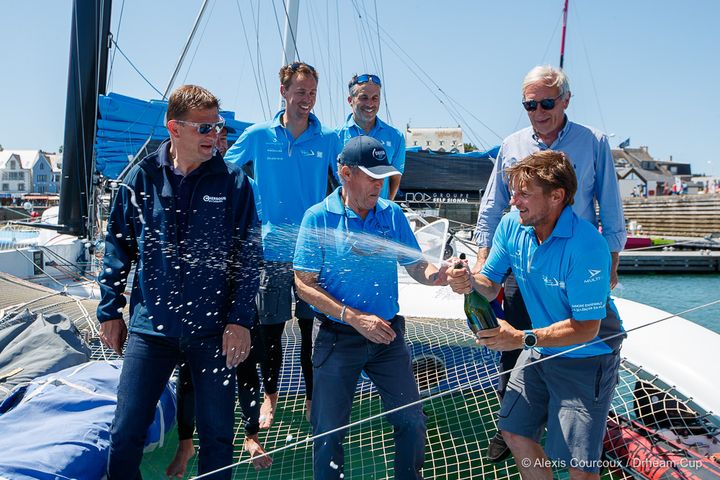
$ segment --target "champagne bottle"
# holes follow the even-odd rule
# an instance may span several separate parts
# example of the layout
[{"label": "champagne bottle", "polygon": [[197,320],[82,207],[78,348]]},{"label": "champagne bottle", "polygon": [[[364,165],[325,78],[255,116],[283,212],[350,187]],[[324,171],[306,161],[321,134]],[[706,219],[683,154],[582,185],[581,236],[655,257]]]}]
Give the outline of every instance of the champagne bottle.
[{"label": "champagne bottle", "polygon": [[[496,328],[499,326],[496,316],[488,300],[482,295],[473,289],[470,293],[465,295],[464,305],[464,309],[467,319],[468,327],[475,333],[481,330]],[[461,262],[455,265],[455,268],[465,268],[465,265]],[[465,260],[465,254],[461,254],[460,259]]]}]

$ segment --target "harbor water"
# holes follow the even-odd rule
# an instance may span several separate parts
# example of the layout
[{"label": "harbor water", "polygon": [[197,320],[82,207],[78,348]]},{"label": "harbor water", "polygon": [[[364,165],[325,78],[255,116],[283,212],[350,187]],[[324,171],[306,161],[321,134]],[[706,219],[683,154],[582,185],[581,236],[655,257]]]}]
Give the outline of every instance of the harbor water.
[{"label": "harbor water", "polygon": [[644,274],[640,275],[620,274],[619,284],[612,292],[613,296],[643,303],[674,314],[679,314],[684,318],[695,322],[715,332],[720,333],[720,302],[691,312],[680,314],[685,310],[705,305],[720,300],[720,274],[675,275],[663,274]]}]

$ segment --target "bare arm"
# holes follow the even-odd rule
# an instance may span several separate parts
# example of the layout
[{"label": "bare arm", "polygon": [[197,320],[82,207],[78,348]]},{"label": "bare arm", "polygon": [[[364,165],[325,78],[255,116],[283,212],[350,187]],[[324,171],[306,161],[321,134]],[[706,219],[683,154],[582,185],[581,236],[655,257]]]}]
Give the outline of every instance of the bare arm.
[{"label": "bare arm", "polygon": [[619,252],[611,252],[611,256],[612,262],[611,266],[610,285],[611,290],[617,286],[618,282],[618,274],[617,272],[619,264]]},{"label": "bare arm", "polygon": [[[300,298],[325,314],[344,321],[350,325],[369,340],[375,343],[389,344],[394,340],[396,335],[389,322],[377,316],[346,306],[331,295],[318,284],[318,273],[295,270],[295,285]],[[343,316],[343,308],[345,311]]]},{"label": "bare arm", "polygon": [[414,264],[405,266],[407,272],[416,282],[426,285],[433,286],[448,285],[448,280],[446,274],[447,266],[443,265],[439,271],[434,265],[423,260]]},{"label": "bare arm", "polygon": [[394,200],[395,197],[399,189],[400,184],[402,175],[394,175],[389,178],[389,191],[388,196],[389,200]]},{"label": "bare arm", "polygon": [[[561,347],[589,342],[596,337],[599,331],[601,320],[578,321],[571,318],[553,324],[547,327],[532,330],[538,338],[537,347]],[[477,333],[477,343],[497,351],[505,351],[523,348],[523,341],[524,331],[516,329],[503,320],[499,320],[500,327],[492,330],[482,330]]]},{"label": "bare arm", "polygon": [[484,265],[489,255],[490,249],[489,247],[479,247],[477,253],[476,262],[471,271],[474,275],[475,274],[479,273]]}]

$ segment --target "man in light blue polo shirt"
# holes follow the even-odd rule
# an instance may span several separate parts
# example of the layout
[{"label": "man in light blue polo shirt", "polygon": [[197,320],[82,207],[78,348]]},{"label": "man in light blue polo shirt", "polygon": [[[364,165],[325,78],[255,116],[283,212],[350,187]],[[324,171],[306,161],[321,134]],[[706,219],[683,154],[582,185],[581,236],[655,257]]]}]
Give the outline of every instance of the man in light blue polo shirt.
[{"label": "man in light blue polo shirt", "polygon": [[[314,386],[311,420],[314,436],[332,432],[315,439],[313,446],[314,479],[344,479],[344,438],[347,430],[333,431],[348,424],[358,378],[363,369],[378,389],[386,411],[419,401],[418,387],[412,372],[410,353],[404,339],[405,321],[399,314],[397,264],[402,265],[415,280],[426,285],[447,284],[444,268],[440,271],[425,261],[408,222],[399,206],[378,196],[384,179],[400,173],[389,163],[383,144],[367,135],[349,140],[338,159],[338,171],[342,186],[305,214],[298,239],[294,262],[296,284],[300,295],[315,311],[319,329],[313,350]],[[396,479],[420,479],[424,456],[426,425],[422,407],[417,404],[387,415],[387,419],[394,427],[395,450],[394,471]]]},{"label": "man in light blue polo shirt", "polygon": [[342,145],[346,144],[350,139],[362,135],[369,135],[382,143],[387,153],[390,164],[400,173],[390,177],[385,180],[380,194],[382,198],[393,200],[398,191],[405,166],[406,146],[404,135],[398,130],[384,122],[377,115],[381,100],[381,81],[378,76],[370,74],[354,75],[348,84],[349,91],[348,102],[353,109],[343,126],[338,129],[338,134]]},{"label": "man in light blue polo shirt", "polygon": [[[455,292],[466,293],[473,288],[490,300],[496,297],[509,268],[514,273],[532,322],[532,329],[519,330],[501,319],[499,328],[477,332],[478,343],[498,351],[524,349],[518,361],[518,368],[512,372],[501,406],[499,427],[524,478],[553,478],[548,457],[555,461],[555,465],[569,468],[571,478],[598,478],[606,420],[618,375],[620,345],[625,335],[616,309],[610,297],[611,258],[607,243],[593,225],[580,217],[572,208],[577,184],[574,168],[565,153],[545,150],[531,155],[505,170],[513,193],[510,202],[515,208],[502,219],[494,236],[492,248],[481,272],[471,274],[468,270],[452,269],[449,282]],[[547,430],[545,453],[539,443],[546,426]]]},{"label": "man in light blue polo shirt", "polygon": [[265,395],[261,410],[260,429],[269,428],[273,421],[278,398],[278,385],[282,360],[282,335],[286,321],[292,317],[292,303],[295,302],[295,314],[301,329],[301,366],[306,388],[306,414],[310,412],[312,393],[312,366],[310,358],[312,349],[312,310],[293,293],[292,260],[298,228],[306,210],[326,197],[329,173],[333,171],[339,149],[337,134],[321,125],[319,120],[311,112],[316,100],[318,75],[313,67],[301,62],[296,62],[280,68],[280,91],[286,103],[286,109],[279,111],[272,121],[254,125],[248,128],[226,154],[225,160],[243,165],[252,163],[257,195],[262,205],[259,215],[262,223],[264,262],[261,272],[258,300],[259,331],[264,349],[261,362]]},{"label": "man in light blue polo shirt", "polygon": [[[498,224],[510,202],[510,190],[505,169],[533,153],[550,149],[565,152],[572,161],[578,184],[572,208],[579,216],[595,226],[602,223],[602,234],[612,254],[611,287],[617,285],[617,267],[619,263],[619,252],[623,249],[626,239],[625,221],[613,159],[607,137],[597,130],[570,121],[564,113],[569,105],[571,95],[568,78],[562,70],[548,65],[535,67],[526,75],[522,87],[522,104],[527,113],[531,126],[514,133],[504,140],[481,202],[474,239],[479,248],[473,272],[480,272],[487,256]],[[514,327],[522,330],[530,327],[530,320],[513,274],[506,279],[503,305],[506,318]],[[490,443],[487,454],[488,460],[499,461],[505,458],[508,451],[499,434]],[[520,351],[506,351],[501,355],[501,371],[512,371]],[[508,377],[507,373],[501,377],[498,390],[502,396]],[[599,208],[599,217],[596,213],[596,204]]]}]

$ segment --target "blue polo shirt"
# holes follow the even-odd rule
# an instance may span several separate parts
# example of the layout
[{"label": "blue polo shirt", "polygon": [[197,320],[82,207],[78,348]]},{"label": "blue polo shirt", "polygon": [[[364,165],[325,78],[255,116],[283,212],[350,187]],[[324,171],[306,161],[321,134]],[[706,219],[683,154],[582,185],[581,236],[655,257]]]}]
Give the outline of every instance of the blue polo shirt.
[{"label": "blue polo shirt", "polygon": [[[375,125],[368,135],[378,140],[384,145],[390,164],[402,174],[404,172],[406,152],[406,144],[404,135],[398,130],[384,122],[377,116]],[[337,130],[341,143],[340,150],[351,139],[358,136],[366,135],[365,131],[357,125],[352,114],[347,117],[346,122]],[[379,196],[383,198],[388,198],[389,194],[389,179],[386,178]]]},{"label": "blue polo shirt", "polygon": [[[534,228],[519,224],[519,212],[514,210],[504,216],[497,228],[490,253],[481,273],[496,283],[501,283],[510,267],[513,271],[524,300],[534,328],[541,328],[571,318],[579,321],[590,320],[602,320],[598,337],[604,341],[566,354],[574,358],[590,357],[613,352],[619,349],[623,337],[606,340],[608,336],[623,331],[622,323],[610,295],[611,258],[607,242],[592,224],[580,218],[568,205],[563,211],[550,235],[542,244],[538,244]],[[551,355],[566,351],[575,345],[564,347],[540,347],[541,354]]]},{"label": "blue polo shirt", "polygon": [[254,177],[262,209],[259,215],[261,221],[264,258],[271,261],[292,262],[298,227],[306,210],[323,199],[327,195],[328,169],[335,172],[338,152],[338,138],[334,131],[323,128],[316,116],[310,113],[308,127],[296,140],[280,122],[284,110],[280,110],[272,121],[256,124],[246,129],[224,157],[227,162],[244,165],[253,161]]},{"label": "blue polo shirt", "polygon": [[[394,203],[381,198],[374,209],[363,219],[343,204],[339,187],[322,202],[309,209],[304,216],[298,237],[294,261],[294,270],[319,273],[318,284],[331,295],[345,305],[376,315],[388,321],[394,318],[399,311],[398,296],[398,277],[397,264],[405,266],[421,261],[423,257],[420,248],[408,222],[400,207]],[[330,317],[334,322],[341,320]]]}]

